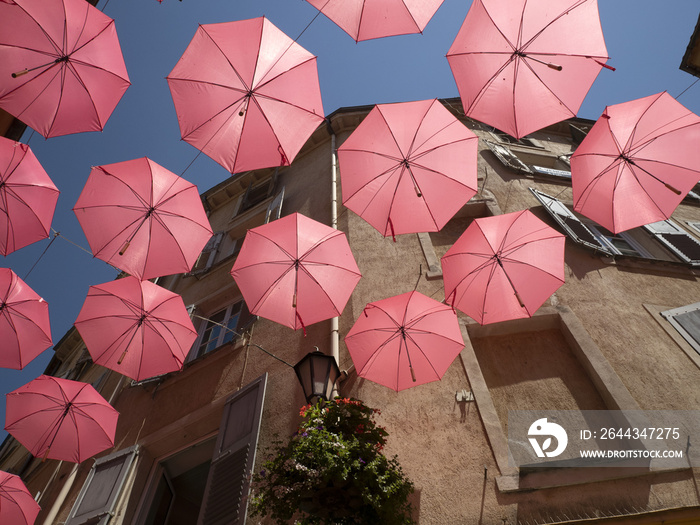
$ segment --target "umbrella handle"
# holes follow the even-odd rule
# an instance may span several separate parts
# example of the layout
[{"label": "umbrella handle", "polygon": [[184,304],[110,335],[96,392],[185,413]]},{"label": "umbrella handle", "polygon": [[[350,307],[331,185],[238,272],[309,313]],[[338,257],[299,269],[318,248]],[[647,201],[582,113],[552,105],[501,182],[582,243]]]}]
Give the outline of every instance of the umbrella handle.
[{"label": "umbrella handle", "polygon": [[123,360],[124,359],[126,355],[128,350],[124,350],[124,351],[120,357],[117,363],[119,365],[121,365]]},{"label": "umbrella handle", "polygon": [[119,253],[120,256],[122,256],[130,246],[130,241],[127,240],[122,248]]},{"label": "umbrella handle", "polygon": [[50,448],[52,447],[48,446],[44,454],[42,459],[42,463],[44,463],[46,460],[50,451]]},{"label": "umbrella handle", "polygon": [[674,187],[668,183],[665,183],[665,187],[673,192],[677,195],[681,195],[682,192]]},{"label": "umbrella handle", "polygon": [[416,382],[416,378],[414,370],[411,366],[409,369],[410,369],[412,380],[414,382]]},{"label": "umbrella handle", "polygon": [[23,75],[27,74],[29,71],[29,69],[25,68],[24,70],[17,72],[15,72],[11,74],[12,78],[16,78]]},{"label": "umbrella handle", "polygon": [[515,295],[519,303],[522,308],[525,308],[525,306],[518,292],[516,290]]}]

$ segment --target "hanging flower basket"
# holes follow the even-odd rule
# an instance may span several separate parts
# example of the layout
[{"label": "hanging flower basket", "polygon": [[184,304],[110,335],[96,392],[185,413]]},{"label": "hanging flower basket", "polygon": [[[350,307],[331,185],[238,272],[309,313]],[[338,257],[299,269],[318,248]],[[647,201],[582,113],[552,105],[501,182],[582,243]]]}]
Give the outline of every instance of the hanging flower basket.
[{"label": "hanging flower basket", "polygon": [[304,418],[297,431],[285,442],[276,442],[269,458],[254,477],[254,494],[251,505],[254,515],[270,516],[280,525],[294,518],[299,524],[353,524],[376,523],[403,525],[413,523],[408,497],[413,491],[413,484],[405,476],[395,456],[389,459],[381,453],[388,433],[373,420],[379,410],[368,407],[358,400],[337,398],[332,401],[302,407],[300,414]]}]

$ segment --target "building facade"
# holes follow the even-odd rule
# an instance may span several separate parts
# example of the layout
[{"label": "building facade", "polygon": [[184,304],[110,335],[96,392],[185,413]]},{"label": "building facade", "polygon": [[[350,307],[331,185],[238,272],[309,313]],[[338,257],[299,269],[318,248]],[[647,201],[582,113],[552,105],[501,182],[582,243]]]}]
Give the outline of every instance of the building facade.
[{"label": "building facade", "polygon": [[[260,518],[246,518],[251,472],[258,468],[275,437],[292,435],[305,400],[291,364],[316,347],[327,353],[339,341],[340,396],[357,398],[382,411],[377,420],[389,431],[387,455],[396,455],[416,489],[412,497],[415,521],[422,524],[697,523],[700,518],[700,469],[697,465],[529,468],[513,465],[508,437],[509,410],[607,411],[700,411],[700,197],[691,192],[668,222],[615,235],[573,212],[569,158],[593,123],[583,119],[566,120],[519,141],[463,116],[458,98],[440,101],[479,137],[478,192],[440,232],[384,237],[343,205],[339,178],[334,180],[335,151],[369,112],[371,107],[340,108],[315,132],[290,167],[239,173],[201,195],[215,233],[190,273],[157,279],[157,284],[182,295],[199,333],[182,371],[136,382],[93,364],[75,328],[58,343],[46,373],[91,383],[121,413],[114,448],[79,465],[34,458],[10,436],[0,448],[0,469],[19,474],[43,507],[37,523],[70,525],[264,523]],[[482,326],[459,313],[465,347],[440,381],[397,392],[358,377],[343,339],[367,303],[414,290],[441,301],[445,300],[440,259],[474,219],[527,209],[566,235],[566,283],[530,318]],[[295,331],[250,314],[230,271],[247,230],[296,211],[331,226],[334,198],[337,204],[337,227],[345,233],[363,276],[336,324],[329,320]]]}]

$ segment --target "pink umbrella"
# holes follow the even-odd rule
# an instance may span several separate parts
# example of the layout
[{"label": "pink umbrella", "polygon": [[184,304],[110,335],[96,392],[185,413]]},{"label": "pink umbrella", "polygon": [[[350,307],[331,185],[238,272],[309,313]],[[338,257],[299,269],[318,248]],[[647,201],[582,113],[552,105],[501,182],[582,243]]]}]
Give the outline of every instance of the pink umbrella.
[{"label": "pink umbrella", "polygon": [[16,369],[21,369],[45,350],[52,345],[50,328],[48,304],[28,286],[11,270],[7,268],[0,268],[0,339],[2,343],[0,347],[0,367]]},{"label": "pink umbrella", "polygon": [[46,238],[49,234],[59,192],[29,147],[21,143],[0,137],[0,254],[7,255],[27,245]]},{"label": "pink umbrella", "polygon": [[118,163],[94,167],[74,208],[75,213],[86,235],[94,256],[141,279],[145,279],[190,271],[212,233],[197,187],[145,157]]},{"label": "pink umbrella", "polygon": [[446,301],[471,317],[482,325],[506,320],[531,317],[546,299],[564,283],[564,254],[565,236],[547,225],[529,211],[525,210],[508,214],[475,219],[441,259]]},{"label": "pink umbrella", "polygon": [[123,59],[113,20],[83,0],[8,0],[0,3],[0,107],[24,122],[47,138],[79,132],[101,130],[130,83]]},{"label": "pink umbrella", "polygon": [[457,317],[451,307],[414,291],[368,304],[345,338],[347,347],[359,376],[399,391],[414,386],[441,379],[464,345]]},{"label": "pink umbrella", "polygon": [[288,37],[265,18],[261,18],[225,23],[201,25],[181,58],[167,78],[177,113],[182,138],[209,156],[232,173],[267,167],[289,165],[311,134],[324,119],[315,57]]},{"label": "pink umbrella", "polygon": [[495,127],[515,137],[519,138],[553,123],[575,116],[590,87],[608,58],[599,18],[597,0],[474,0],[462,26],[447,55],[448,60],[457,84],[466,115]]},{"label": "pink umbrella", "polygon": [[615,233],[669,218],[680,202],[700,179],[700,118],[688,110],[667,93],[658,94],[616,105],[608,106],[571,158],[574,209]]},{"label": "pink umbrella", "polygon": [[110,282],[90,287],[87,297],[77,318],[75,324],[95,363],[102,365],[138,381],[150,377],[180,370],[189,351],[197,336],[188,313],[180,296],[148,281],[142,281],[130,276]]},{"label": "pink umbrella", "polygon": [[314,323],[340,315],[361,276],[344,233],[299,214],[295,213],[248,231],[231,272],[242,293],[250,312],[297,330]]},{"label": "pink umbrella", "polygon": [[437,100],[377,105],[338,150],[344,204],[363,218],[385,236],[390,235],[440,230],[461,207],[477,192],[477,137],[457,119]]},{"label": "pink umbrella", "polygon": [[421,33],[444,0],[306,0],[327,16],[356,41],[360,41],[397,35]]},{"label": "pink umbrella", "polygon": [[0,523],[19,525],[33,525],[41,508],[29,492],[19,476],[0,471]]},{"label": "pink umbrella", "polygon": [[92,456],[113,446],[118,416],[118,412],[89,384],[43,375],[29,383],[6,395],[6,429],[35,456],[79,463]]}]

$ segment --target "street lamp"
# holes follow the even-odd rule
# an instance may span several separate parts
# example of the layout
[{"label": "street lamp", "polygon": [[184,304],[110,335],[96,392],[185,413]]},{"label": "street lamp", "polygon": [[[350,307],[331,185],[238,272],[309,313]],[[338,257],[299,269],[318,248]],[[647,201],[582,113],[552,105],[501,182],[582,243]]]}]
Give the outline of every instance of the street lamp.
[{"label": "street lamp", "polygon": [[319,351],[318,347],[315,347],[315,351],[309,353],[305,356],[293,367],[300,383],[303,389],[306,400],[309,404],[316,400],[315,398],[322,398],[326,401],[330,400],[333,394],[333,390],[336,382],[340,376],[340,371],[334,357],[323,353]]}]

